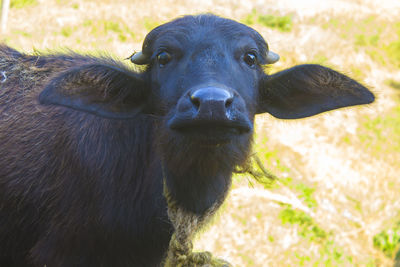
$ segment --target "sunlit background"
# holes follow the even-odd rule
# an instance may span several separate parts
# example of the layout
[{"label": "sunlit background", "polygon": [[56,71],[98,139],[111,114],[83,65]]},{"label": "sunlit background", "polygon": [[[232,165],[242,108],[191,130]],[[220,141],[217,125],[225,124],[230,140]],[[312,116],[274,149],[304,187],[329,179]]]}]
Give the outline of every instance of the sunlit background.
[{"label": "sunlit background", "polygon": [[105,53],[122,60],[136,50],[140,50],[143,39],[152,28],[181,15],[210,12],[242,22],[258,30],[267,40],[271,49],[281,55],[281,60],[268,71],[272,73],[302,63],[316,63],[331,67],[355,78],[371,88],[378,97],[376,103],[366,107],[349,108],[306,119],[291,121],[280,121],[268,115],[257,116],[254,149],[266,168],[279,177],[279,181],[269,186],[258,184],[246,176],[235,176],[232,190],[226,202],[216,218],[195,240],[196,250],[208,250],[238,266],[393,266],[395,255],[400,243],[400,5],[400,1],[370,0],[337,1],[321,0],[264,0],[260,1],[206,0],[191,1],[175,0],[145,0],[141,1],[111,0],[11,0],[6,30],[0,35],[0,40],[24,52],[47,51],[64,51],[68,48],[82,53],[99,54]]}]

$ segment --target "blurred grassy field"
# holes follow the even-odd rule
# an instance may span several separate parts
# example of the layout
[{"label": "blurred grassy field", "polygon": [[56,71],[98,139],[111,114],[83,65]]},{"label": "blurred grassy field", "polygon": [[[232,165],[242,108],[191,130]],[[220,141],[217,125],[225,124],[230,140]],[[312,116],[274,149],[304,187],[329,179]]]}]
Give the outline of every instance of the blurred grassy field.
[{"label": "blurred grassy field", "polygon": [[267,71],[274,72],[300,63],[319,63],[336,69],[356,78],[371,88],[378,96],[377,102],[367,107],[350,108],[296,121],[279,121],[268,115],[257,116],[255,151],[268,169],[281,178],[271,186],[256,184],[246,176],[234,176],[234,186],[224,206],[212,224],[200,234],[195,243],[197,250],[209,250],[239,266],[392,266],[395,253],[400,243],[400,8],[400,1],[375,0],[322,1],[310,0],[305,1],[285,0],[276,1],[192,0],[131,1],[125,0],[12,0],[8,28],[0,37],[2,41],[24,52],[68,49],[91,54],[108,53],[122,60],[140,48],[145,34],[154,27],[180,15],[210,12],[237,20],[252,26],[264,36],[273,50],[281,55],[281,61]]}]

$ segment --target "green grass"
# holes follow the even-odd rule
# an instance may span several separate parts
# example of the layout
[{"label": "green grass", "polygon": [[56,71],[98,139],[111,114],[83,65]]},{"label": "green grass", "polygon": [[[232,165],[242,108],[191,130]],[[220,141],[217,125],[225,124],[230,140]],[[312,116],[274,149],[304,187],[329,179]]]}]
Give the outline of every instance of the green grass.
[{"label": "green grass", "polygon": [[350,65],[351,75],[351,77],[357,80],[364,81],[367,76],[366,71],[368,71],[370,70],[368,66],[363,66],[363,68],[361,68],[358,66],[354,65]]},{"label": "green grass", "polygon": [[288,15],[282,16],[277,16],[268,14],[266,15],[259,14],[254,10],[249,14],[241,21],[244,23],[248,25],[252,25],[257,23],[267,27],[277,29],[282,32],[290,32],[292,29],[293,22],[292,21],[292,17]]},{"label": "green grass", "polygon": [[[293,226],[297,225],[299,229],[298,234],[305,242],[309,243],[314,243],[318,248],[318,254],[307,254],[307,251],[302,251],[302,253],[295,251],[294,256],[297,260],[297,264],[300,266],[341,266],[353,263],[353,257],[346,254],[340,246],[334,242],[333,234],[326,231],[313,220],[313,218],[304,212],[293,208],[289,205],[283,205],[283,208],[279,215],[279,217],[283,225],[289,224]],[[311,244],[307,246],[312,246]]]},{"label": "green grass", "polygon": [[279,150],[278,149],[274,149],[272,150],[264,145],[261,144],[268,144],[267,143],[267,138],[264,138],[260,143],[260,144],[256,144],[255,149],[261,160],[266,166],[274,166],[275,170],[279,172],[280,173],[287,173],[291,171],[289,167],[282,163],[282,162],[278,155]]},{"label": "green grass", "polygon": [[382,251],[386,256],[390,258],[394,258],[396,253],[400,248],[400,222],[398,222],[393,228],[382,231],[376,235],[375,235],[373,239],[374,247]]},{"label": "green grass", "polygon": [[[374,117],[366,116],[360,118],[360,126],[358,127],[356,135],[344,135],[342,138],[343,143],[351,145],[356,145],[362,147],[365,152],[374,157],[389,162],[395,166],[399,166],[400,162],[399,152],[400,150],[400,102],[396,98],[395,100],[397,104],[383,113],[378,114]],[[383,82],[395,90],[400,90],[400,81],[389,79]]]},{"label": "green grass", "polygon": [[251,257],[251,256],[240,253],[238,255],[241,257],[244,262],[246,262],[246,266],[254,266],[255,264],[254,260]]},{"label": "green grass", "polygon": [[[352,41],[354,44],[356,51],[362,50],[374,60],[382,65],[392,67],[400,67],[400,22],[395,23],[381,19],[374,15],[372,15],[365,18],[356,20],[347,18],[337,17],[332,18],[321,26],[326,30],[331,30],[337,33],[344,39]],[[313,18],[308,22],[315,24],[317,18]]]},{"label": "green grass", "polygon": [[320,226],[319,227],[309,215],[302,211],[294,209],[289,205],[285,205],[285,208],[280,212],[279,217],[283,225],[288,224],[295,224],[299,225],[300,230],[299,231],[299,235],[304,238],[312,242],[314,241],[318,242],[322,241],[327,238],[328,235]]},{"label": "green grass", "polygon": [[[114,37],[111,35],[115,34],[119,41],[124,42],[135,39],[135,34],[131,31],[127,25],[120,21],[99,19],[97,20],[87,20],[83,21],[82,26],[85,28],[89,28],[90,34],[95,37],[101,37],[103,38],[105,37],[112,38],[108,41],[111,42]],[[67,38],[71,37],[75,31],[79,30],[79,26],[65,25],[67,26],[62,27],[59,33],[63,36]]]},{"label": "green grass", "polygon": [[317,207],[318,203],[313,195],[315,191],[315,188],[308,185],[307,185],[301,181],[296,180],[290,177],[285,177],[287,178],[280,178],[280,182],[297,193],[297,197],[299,197],[309,208],[313,208]]},{"label": "green grass", "polygon": [[28,6],[32,6],[38,4],[37,0],[11,0],[10,3],[10,8],[14,8],[19,9],[24,8]]},{"label": "green grass", "polygon": [[388,113],[373,119],[365,118],[362,126],[359,130],[359,137],[361,141],[374,155],[379,155],[384,156],[384,154],[393,153],[398,153],[400,150],[400,105],[398,105],[389,112]]},{"label": "green grass", "polygon": [[363,212],[362,208],[362,204],[360,200],[353,198],[352,196],[346,195],[346,197],[349,201],[353,203],[354,206],[352,207],[356,210],[361,213]]},{"label": "green grass", "polygon": [[157,21],[150,17],[145,17],[143,20],[143,25],[147,31],[149,31],[162,24],[158,21]]},{"label": "green grass", "polygon": [[121,33],[124,31],[121,28],[120,24],[118,22],[105,20],[103,21],[104,29],[106,33],[110,31],[117,33]]},{"label": "green grass", "polygon": [[[268,140],[265,136],[262,141],[258,141],[254,148],[258,156],[263,167],[275,175],[280,183],[276,183],[267,178],[263,177],[257,181],[264,185],[265,189],[273,190],[275,189],[279,189],[282,185],[288,187],[291,191],[295,193],[298,198],[302,200],[305,205],[310,208],[316,208],[318,204],[314,196],[315,188],[316,184],[307,184],[303,181],[291,177],[292,173],[291,168],[287,166],[282,162],[280,154],[278,148],[272,150],[265,144],[268,144]],[[253,163],[253,168],[260,173],[263,173],[257,165]]]},{"label": "green grass", "polygon": [[119,41],[126,42],[130,40],[134,40],[136,37],[135,33],[132,31],[130,29],[124,22],[115,20],[110,20],[98,19],[96,20],[85,20],[82,25],[85,27],[90,29],[90,34],[97,37],[106,36],[110,35],[110,33],[115,34],[118,36]]},{"label": "green grass", "polygon": [[319,259],[316,260],[313,264],[313,266],[328,266],[326,267],[341,266],[351,264],[352,264],[353,260],[354,259],[350,256],[346,256],[345,253],[341,247],[336,244],[335,243],[335,242],[331,240],[328,240],[320,247],[319,252]]},{"label": "green grass", "polygon": [[323,65],[328,63],[329,61],[329,59],[325,56],[327,55],[321,54],[316,54],[313,59],[312,59],[310,63],[319,64]]},{"label": "green grass", "polygon": [[125,42],[129,39],[128,38],[125,34],[125,32],[122,28],[120,23],[113,21],[104,21],[104,29],[106,33],[109,32],[113,32],[119,35],[118,36],[118,37],[121,42]]},{"label": "green grass", "polygon": [[[385,45],[382,46],[383,51],[386,53],[387,57],[387,61],[396,66],[396,67],[400,67],[400,40],[396,40],[397,41],[390,42],[389,44]],[[400,39],[400,33],[398,32],[397,34],[399,39]]]},{"label": "green grass", "polygon": [[14,30],[13,33],[14,34],[22,36],[27,38],[31,38],[32,36],[32,34],[24,31],[22,30]]},{"label": "green grass", "polygon": [[299,193],[300,191],[300,198],[303,199],[306,204],[309,208],[312,208],[317,206],[317,202],[313,196],[313,194],[315,190],[315,188],[310,187],[302,183],[298,183],[295,187],[295,188]]},{"label": "green grass", "polygon": [[65,37],[69,37],[73,34],[74,30],[75,29],[71,26],[65,26],[61,29],[60,34],[63,35]]},{"label": "green grass", "polygon": [[392,80],[394,79],[390,79],[386,81],[385,80],[385,84],[386,84],[393,88],[393,89],[400,90],[400,81]]},{"label": "green grass", "polygon": [[290,32],[292,28],[292,18],[289,16],[284,16],[264,15],[260,15],[258,18],[258,22],[262,25],[267,26],[265,27],[275,28],[283,32]]},{"label": "green grass", "polygon": [[258,17],[256,10],[254,9],[253,8],[252,12],[242,19],[241,22],[248,25],[252,25],[256,23],[257,21],[257,15]]}]

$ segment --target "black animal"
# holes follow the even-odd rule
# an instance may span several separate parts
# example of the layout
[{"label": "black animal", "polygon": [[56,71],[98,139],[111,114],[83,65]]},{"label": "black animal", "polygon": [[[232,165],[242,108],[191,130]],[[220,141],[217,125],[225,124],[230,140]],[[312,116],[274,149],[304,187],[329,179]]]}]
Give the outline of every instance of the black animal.
[{"label": "black animal", "polygon": [[167,205],[163,193],[163,178],[173,199],[183,209],[200,215],[205,213],[214,203],[221,202],[229,189],[233,170],[247,162],[251,145],[255,114],[267,112],[278,118],[291,119],[302,118],[337,108],[374,102],[374,95],[361,84],[331,69],[317,65],[300,65],[268,76],[263,67],[278,60],[277,55],[271,52],[263,38],[253,29],[234,21],[207,14],[195,16],[186,16],[157,27],[147,35],[141,52],[134,55],[131,60],[146,67],[136,69],[109,58],[99,58],[74,54],[24,55],[4,45],[0,49],[0,266],[96,267],[105,266],[159,266],[165,256],[173,229],[167,214]]}]

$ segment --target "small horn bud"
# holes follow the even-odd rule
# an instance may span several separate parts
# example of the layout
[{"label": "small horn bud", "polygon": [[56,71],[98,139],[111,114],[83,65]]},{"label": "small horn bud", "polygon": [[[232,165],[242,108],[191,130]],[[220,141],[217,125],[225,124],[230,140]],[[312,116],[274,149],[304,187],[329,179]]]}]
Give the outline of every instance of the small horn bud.
[{"label": "small horn bud", "polygon": [[130,58],[131,62],[135,64],[140,65],[148,64],[149,62],[149,58],[146,56],[140,51],[141,52],[136,52],[131,55]]},{"label": "small horn bud", "polygon": [[278,60],[279,62],[280,57],[279,55],[271,51],[268,51],[267,58],[266,57],[267,64],[273,64],[277,62]]}]

